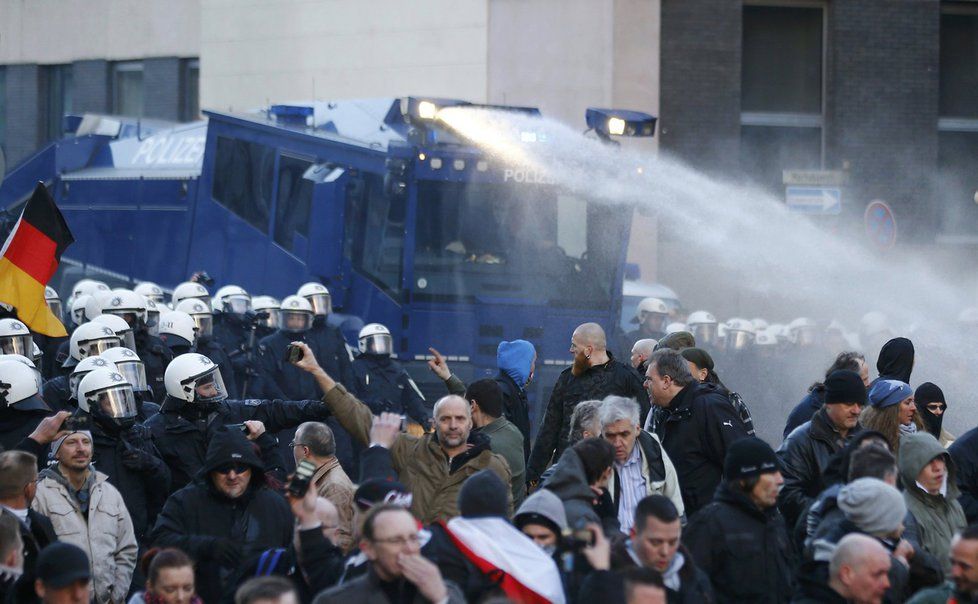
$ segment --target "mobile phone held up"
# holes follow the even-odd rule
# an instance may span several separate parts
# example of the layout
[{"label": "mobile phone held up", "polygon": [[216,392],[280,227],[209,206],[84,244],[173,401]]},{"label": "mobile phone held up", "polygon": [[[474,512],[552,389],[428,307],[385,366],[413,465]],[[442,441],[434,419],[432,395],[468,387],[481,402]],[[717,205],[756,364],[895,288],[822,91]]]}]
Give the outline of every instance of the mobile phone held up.
[{"label": "mobile phone held up", "polygon": [[287,361],[290,363],[294,363],[299,361],[303,358],[304,354],[302,348],[295,344],[289,344],[287,350]]},{"label": "mobile phone held up", "polygon": [[315,464],[308,459],[302,461],[297,465],[296,470],[287,486],[287,492],[296,498],[300,498],[304,497],[308,490],[313,476],[316,470]]},{"label": "mobile phone held up", "polygon": [[224,426],[228,431],[237,429],[247,436],[251,433],[247,425],[243,423],[237,424],[228,424]]}]

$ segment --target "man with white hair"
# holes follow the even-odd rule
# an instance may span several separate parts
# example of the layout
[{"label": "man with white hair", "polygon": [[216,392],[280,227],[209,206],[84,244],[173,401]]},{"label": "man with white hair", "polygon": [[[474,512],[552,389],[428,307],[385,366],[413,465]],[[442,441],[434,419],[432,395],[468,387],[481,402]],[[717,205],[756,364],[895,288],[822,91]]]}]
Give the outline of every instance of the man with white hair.
[{"label": "man with white hair", "polygon": [[[459,515],[457,500],[463,482],[472,475],[484,469],[493,470],[505,484],[510,484],[511,472],[505,458],[491,451],[489,438],[480,432],[473,432],[470,404],[463,398],[453,394],[438,399],[433,408],[435,431],[418,437],[404,432],[398,435],[390,448],[393,465],[401,480],[413,494],[412,512],[426,525],[440,519],[449,519]],[[311,373],[324,393],[323,401],[353,438],[368,446],[385,446],[380,443],[370,443],[370,433],[374,415],[370,408],[351,394],[322,369],[311,350],[305,343],[295,342],[303,351],[303,357],[293,364]]]},{"label": "man with white hair", "polygon": [[637,504],[646,496],[657,494],[669,497],[682,517],[684,508],[675,468],[656,436],[641,429],[639,406],[634,400],[617,396],[607,396],[597,412],[602,436],[615,447],[615,457],[612,476],[609,481],[608,489],[617,508],[621,531],[627,534],[631,530]]},{"label": "man with white hair", "polygon": [[854,533],[846,536],[840,540],[829,563],[829,579],[827,584],[815,581],[801,584],[799,594],[791,601],[797,604],[825,604],[855,602],[862,604],[879,604],[890,585],[889,576],[891,561],[889,553],[879,541],[866,535]]},{"label": "man with white hair", "polygon": [[657,340],[649,338],[637,340],[631,349],[630,363],[632,367],[638,371],[644,380],[644,375],[648,368],[648,362],[652,355],[658,342]]}]

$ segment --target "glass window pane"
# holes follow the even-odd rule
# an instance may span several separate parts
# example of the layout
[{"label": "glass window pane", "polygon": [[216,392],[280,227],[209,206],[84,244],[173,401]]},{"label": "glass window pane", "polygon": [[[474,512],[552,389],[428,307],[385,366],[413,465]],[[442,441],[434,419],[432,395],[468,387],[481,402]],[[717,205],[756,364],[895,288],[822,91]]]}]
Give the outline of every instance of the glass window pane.
[{"label": "glass window pane", "polygon": [[939,145],[938,164],[941,177],[939,192],[942,202],[942,231],[946,234],[963,234],[972,235],[978,231],[978,215],[974,197],[978,188],[978,132],[940,132],[938,136]]},{"label": "glass window pane", "polygon": [[774,192],[783,192],[783,169],[807,169],[816,170],[821,168],[821,130],[817,128],[801,128],[758,126],[742,126],[741,131],[741,150],[740,155],[742,168],[754,181]]},{"label": "glass window pane", "polygon": [[48,140],[60,138],[63,133],[63,117],[71,112],[72,98],[72,65],[54,65],[46,68],[46,84],[47,88],[46,109],[46,135]]},{"label": "glass window pane", "polygon": [[372,174],[365,174],[362,180],[354,180],[348,190],[346,212],[346,228],[345,255],[350,258],[354,266],[394,295],[401,289],[406,208],[404,196],[393,197],[385,193],[382,178]]},{"label": "glass window pane", "polygon": [[194,121],[198,119],[200,114],[199,95],[199,60],[191,60],[185,61],[184,80],[184,96],[182,108],[182,121]]},{"label": "glass window pane", "polygon": [[978,14],[941,14],[940,63],[940,115],[944,117],[978,117]]},{"label": "glass window pane", "polygon": [[279,160],[279,174],[274,239],[280,246],[289,251],[296,251],[294,238],[296,233],[308,239],[310,211],[313,188],[313,182],[302,177],[311,166],[312,162],[282,155]]},{"label": "glass window pane", "polygon": [[143,111],[143,72],[141,63],[124,63],[116,65],[114,73],[114,105],[113,112],[118,115],[133,116],[141,116]]},{"label": "glass window pane", "polygon": [[745,6],[743,10],[742,85],[742,112],[778,112],[822,114],[822,62],[823,58],[822,35],[823,13],[821,8],[791,7]]},{"label": "glass window pane", "polygon": [[218,136],[212,196],[220,204],[262,232],[268,233],[271,200],[271,193],[275,153],[269,148],[259,144]]}]

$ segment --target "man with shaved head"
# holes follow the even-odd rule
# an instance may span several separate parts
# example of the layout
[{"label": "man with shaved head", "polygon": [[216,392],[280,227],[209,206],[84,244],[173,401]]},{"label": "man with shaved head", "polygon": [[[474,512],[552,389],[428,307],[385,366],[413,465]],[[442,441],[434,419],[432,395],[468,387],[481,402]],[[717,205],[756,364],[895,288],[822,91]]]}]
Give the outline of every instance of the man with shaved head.
[{"label": "man with shaved head", "polygon": [[796,604],[843,604],[849,602],[861,604],[879,604],[890,586],[889,575],[891,560],[889,553],[878,540],[862,534],[852,533],[842,538],[837,545],[829,564],[829,579],[827,584],[820,581],[801,582],[799,594],[791,601]]},{"label": "man with shaved head", "polygon": [[629,366],[617,361],[607,349],[606,337],[603,328],[596,323],[585,323],[575,329],[571,338],[570,352],[573,356],[573,364],[560,374],[552,392],[531,453],[527,469],[527,479],[532,483],[536,482],[552,460],[558,459],[568,445],[571,416],[577,404],[586,400],[601,400],[610,395],[620,396],[633,399],[640,405],[642,423],[650,407],[648,395],[643,388],[641,377]]},{"label": "man with shaved head", "polygon": [[[400,433],[389,448],[394,467],[403,483],[410,489],[413,495],[412,512],[426,525],[440,519],[449,519],[459,515],[457,500],[462,484],[468,477],[484,469],[492,470],[508,485],[512,475],[504,457],[491,452],[489,438],[480,432],[473,432],[470,404],[463,398],[452,394],[437,400],[433,409],[435,432],[416,437],[406,433]],[[369,407],[348,392],[319,366],[311,349],[299,341],[305,355],[293,364],[310,372],[325,395],[323,401],[353,438],[368,446],[387,446],[383,443],[370,443],[370,432],[373,421],[373,414]]]}]

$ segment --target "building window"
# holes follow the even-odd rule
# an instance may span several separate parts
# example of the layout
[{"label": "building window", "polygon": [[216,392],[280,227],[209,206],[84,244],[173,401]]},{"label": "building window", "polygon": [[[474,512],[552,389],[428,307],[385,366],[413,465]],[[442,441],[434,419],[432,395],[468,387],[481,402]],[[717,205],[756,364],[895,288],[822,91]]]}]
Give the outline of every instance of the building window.
[{"label": "building window", "polygon": [[182,62],[182,79],[183,85],[182,90],[181,113],[180,117],[181,121],[194,121],[200,119],[199,84],[199,73],[200,71],[198,59],[187,59]]},{"label": "building window", "polygon": [[275,153],[271,148],[255,143],[219,136],[217,140],[212,196],[218,203],[263,233],[268,233],[270,218],[271,198],[275,159]]},{"label": "building window", "polygon": [[313,162],[283,155],[279,158],[278,181],[278,190],[274,231],[274,241],[288,251],[300,253],[305,251],[302,246],[297,246],[297,236],[301,236],[304,241],[308,241],[310,212],[313,190],[313,181],[303,177]]},{"label": "building window", "polygon": [[5,67],[0,66],[0,149],[5,148],[6,116],[6,72]]},{"label": "building window", "polygon": [[116,63],[113,67],[113,113],[119,115],[138,117],[143,114],[143,63],[138,61]]},{"label": "building window", "polygon": [[941,189],[944,197],[942,234],[958,237],[966,235],[974,241],[978,226],[974,203],[978,182],[978,7],[948,3],[942,9],[940,32],[940,65],[938,143],[938,165],[941,176]]},{"label": "building window", "polygon": [[53,140],[63,137],[63,117],[72,112],[72,92],[73,74],[71,65],[53,65],[44,67],[45,97],[45,136],[46,140]]},{"label": "building window", "polygon": [[776,189],[782,188],[782,169],[819,169],[823,167],[824,94],[823,90],[825,11],[821,5],[807,4],[784,6],[744,5],[743,13],[741,112],[741,160],[746,173],[763,185]]}]

